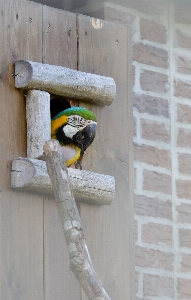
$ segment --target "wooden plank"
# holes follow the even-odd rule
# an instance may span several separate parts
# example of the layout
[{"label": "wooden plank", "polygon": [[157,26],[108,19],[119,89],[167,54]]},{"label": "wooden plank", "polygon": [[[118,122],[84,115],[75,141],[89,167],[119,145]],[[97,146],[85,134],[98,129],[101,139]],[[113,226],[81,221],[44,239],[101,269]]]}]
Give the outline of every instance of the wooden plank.
[{"label": "wooden plank", "polygon": [[76,69],[77,65],[77,48],[76,25],[76,15],[72,13],[53,8],[44,5],[43,10],[43,63],[51,64],[53,65],[62,66],[73,69]]},{"label": "wooden plank", "polygon": [[[69,260],[63,232],[55,201],[50,199],[44,202],[44,269],[45,275],[44,279],[45,297],[46,300],[59,299],[76,300],[80,300],[80,289],[77,281],[69,268]],[[77,69],[77,49],[76,26],[76,19],[75,14],[44,6],[43,11],[43,63],[62,66],[74,69]]]},{"label": "wooden plank", "polygon": [[[132,178],[133,174],[132,135],[132,104],[131,93],[132,87],[130,82],[131,70],[131,42],[128,28],[121,25],[95,19],[80,15],[78,21],[79,45],[79,59],[78,66],[80,71],[86,72],[90,72],[101,75],[113,77],[116,81],[117,93],[116,99],[110,107],[101,107],[89,105],[98,118],[98,130],[96,138],[83,163],[84,169],[114,176],[116,183],[116,194],[113,204],[108,207],[95,207],[85,204],[80,204],[81,216],[87,238],[87,242],[96,270],[101,278],[112,299],[132,299],[134,291],[133,288],[133,273],[134,275],[132,249],[133,199]],[[84,293],[82,293],[82,300],[87,299]],[[80,104],[88,107],[84,102]]]},{"label": "wooden plank", "polygon": [[42,300],[43,299],[43,201],[42,197],[14,192],[11,188],[10,182],[11,162],[14,157],[21,156],[26,156],[26,129],[25,98],[21,93],[14,88],[14,81],[12,74],[14,71],[13,64],[18,59],[29,59],[41,62],[42,54],[42,6],[33,2],[18,0],[0,0],[0,7],[1,12],[0,17],[0,82],[1,98],[0,121],[0,177],[0,249],[1,253],[0,292],[0,299],[7,299],[11,300],[20,299],[25,299],[32,300],[37,299]]}]

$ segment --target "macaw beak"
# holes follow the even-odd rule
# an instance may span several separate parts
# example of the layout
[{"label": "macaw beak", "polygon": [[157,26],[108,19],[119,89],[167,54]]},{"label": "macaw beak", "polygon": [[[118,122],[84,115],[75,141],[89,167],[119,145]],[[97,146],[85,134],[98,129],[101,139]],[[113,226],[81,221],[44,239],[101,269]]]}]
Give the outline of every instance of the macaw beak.
[{"label": "macaw beak", "polygon": [[96,134],[96,128],[97,124],[95,123],[93,123],[85,127],[82,131],[83,139],[84,139],[83,144],[84,151],[90,146],[94,139]]},{"label": "macaw beak", "polygon": [[95,138],[96,130],[97,123],[95,122],[91,123],[93,124],[88,125],[84,128],[76,133],[74,137],[73,135],[73,141],[77,144],[78,144],[82,151],[83,152],[90,146],[94,139]]}]

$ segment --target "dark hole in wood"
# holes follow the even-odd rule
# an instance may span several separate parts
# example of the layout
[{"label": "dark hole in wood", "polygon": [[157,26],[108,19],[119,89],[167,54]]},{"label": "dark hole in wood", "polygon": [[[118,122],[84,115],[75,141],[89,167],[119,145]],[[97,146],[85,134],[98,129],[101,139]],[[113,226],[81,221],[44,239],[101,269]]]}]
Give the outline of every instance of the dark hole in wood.
[{"label": "dark hole in wood", "polygon": [[51,119],[55,117],[58,114],[64,110],[71,107],[70,103],[65,98],[59,97],[53,97],[50,102],[50,107]]}]

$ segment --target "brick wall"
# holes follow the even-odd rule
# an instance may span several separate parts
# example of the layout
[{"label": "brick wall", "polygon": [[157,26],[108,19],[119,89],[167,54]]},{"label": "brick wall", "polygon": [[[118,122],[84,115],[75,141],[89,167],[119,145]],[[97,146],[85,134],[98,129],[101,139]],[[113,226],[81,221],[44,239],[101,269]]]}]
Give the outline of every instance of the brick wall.
[{"label": "brick wall", "polygon": [[82,12],[88,14],[132,27],[133,35],[133,70],[132,75],[134,83],[134,149],[135,159],[134,163],[135,169],[135,245],[136,299],[163,300],[181,299],[186,300],[191,299],[191,75],[191,1],[152,0],[116,1],[106,2],[104,7],[97,4],[83,8]]}]

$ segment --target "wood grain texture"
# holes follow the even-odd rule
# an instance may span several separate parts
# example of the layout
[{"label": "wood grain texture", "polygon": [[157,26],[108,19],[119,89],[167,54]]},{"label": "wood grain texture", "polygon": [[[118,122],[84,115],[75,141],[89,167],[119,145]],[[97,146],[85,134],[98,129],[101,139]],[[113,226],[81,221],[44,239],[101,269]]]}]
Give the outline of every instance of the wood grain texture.
[{"label": "wood grain texture", "polygon": [[[56,204],[54,200],[50,199],[44,202],[44,280],[44,285],[45,299],[50,300],[55,299],[80,300],[80,288],[76,279],[69,268],[69,262],[68,253],[60,220],[58,214]],[[73,69],[77,69],[77,49],[76,26],[76,15],[71,13],[45,6],[43,8],[43,63],[51,64],[53,65],[62,66]]]},{"label": "wood grain texture", "polygon": [[33,2],[18,0],[0,0],[0,8],[1,12],[0,17],[0,88],[1,92],[0,127],[0,202],[0,263],[1,267],[0,278],[0,299],[25,299],[32,300],[36,299],[43,300],[43,197],[27,195],[20,193],[16,193],[10,188],[11,166],[11,162],[14,157],[22,156],[26,156],[26,128],[25,97],[18,91],[14,87],[14,81],[12,74],[14,71],[13,65],[17,59],[29,59],[41,62],[42,56],[42,6]]},{"label": "wood grain texture", "polygon": [[39,157],[43,155],[43,147],[45,143],[51,138],[51,133],[50,100],[50,94],[46,92],[37,90],[29,90],[26,95],[26,110],[27,132],[27,158],[35,158]]},{"label": "wood grain texture", "polygon": [[67,246],[70,260],[70,267],[75,276],[86,294],[89,300],[111,300],[102,283],[99,277],[95,272],[88,249],[79,212],[73,195],[72,186],[68,174],[68,170],[63,159],[61,149],[58,140],[52,139],[45,143],[43,148],[48,174],[49,174],[54,193],[55,198]]},{"label": "wood grain texture", "polygon": [[44,91],[71,99],[81,100],[102,105],[110,105],[115,98],[116,91],[116,87],[113,78],[82,72],[68,68],[47,64],[41,64],[36,62],[28,61],[21,60],[16,62],[15,67],[15,74],[18,74],[15,78],[15,87],[24,89],[25,90],[30,90],[34,89]]},{"label": "wood grain texture", "polygon": [[[85,170],[81,170],[70,168],[68,168],[68,174],[74,195],[76,201],[80,201],[96,205],[107,205],[111,204],[114,197],[115,191],[115,179],[111,176],[90,172]],[[17,190],[22,191],[34,193],[38,193],[52,197],[54,196],[52,187],[50,179],[48,175],[45,161],[40,160],[36,159],[22,158],[17,158],[12,161],[11,187]]]},{"label": "wood grain texture", "polygon": [[[79,44],[79,60],[78,65],[80,71],[93,73],[113,77],[116,83],[117,91],[116,99],[110,107],[103,107],[91,106],[91,108],[98,118],[97,135],[89,153],[88,153],[83,167],[92,171],[113,175],[116,181],[116,190],[115,199],[112,205],[108,207],[91,207],[85,204],[80,204],[81,217],[84,225],[91,256],[96,270],[107,288],[112,299],[131,299],[134,292],[133,287],[133,272],[132,242],[131,223],[133,219],[133,191],[131,186],[133,173],[132,165],[133,161],[132,150],[132,101],[130,91],[132,87],[129,79],[131,75],[131,47],[129,31],[126,27],[104,21],[98,21],[85,16],[79,15],[78,22]],[[82,292],[82,299],[84,300],[88,298]],[[87,106],[84,102],[79,104]]]}]

